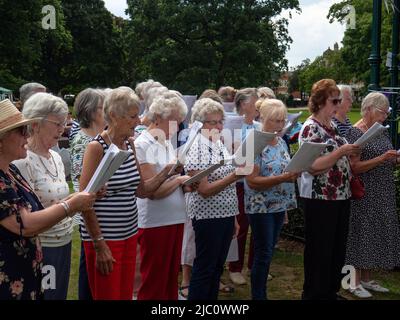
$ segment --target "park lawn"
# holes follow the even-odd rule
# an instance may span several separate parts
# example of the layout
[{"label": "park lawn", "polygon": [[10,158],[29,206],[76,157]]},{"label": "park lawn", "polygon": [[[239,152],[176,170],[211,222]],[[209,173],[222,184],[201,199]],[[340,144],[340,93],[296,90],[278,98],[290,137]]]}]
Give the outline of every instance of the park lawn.
[{"label": "park lawn", "polygon": [[[268,298],[272,300],[300,300],[303,282],[303,245],[297,242],[281,239],[272,261],[270,272],[273,276],[272,280],[268,282]],[[400,271],[393,271],[391,272],[374,272],[374,278],[392,291],[387,294],[373,293],[373,300],[400,300]],[[68,300],[78,300],[78,277],[80,250],[79,230],[75,229],[73,236],[72,262],[68,295]],[[224,300],[246,300],[250,299],[250,276],[245,274],[249,284],[241,286],[235,286],[235,293],[227,294],[220,294],[219,299]],[[221,278],[225,284],[233,285],[229,279],[228,273],[226,270]],[[343,290],[342,294],[350,299],[355,299],[349,294]],[[247,255],[245,260],[247,262]]]},{"label": "park lawn", "polygon": [[[300,111],[304,112],[303,113],[300,118],[299,121],[299,122],[304,123],[305,121],[310,115],[308,108],[289,108],[289,113],[297,113]],[[352,124],[355,124],[361,117],[360,113],[360,109],[352,109],[348,114],[349,119]]]}]

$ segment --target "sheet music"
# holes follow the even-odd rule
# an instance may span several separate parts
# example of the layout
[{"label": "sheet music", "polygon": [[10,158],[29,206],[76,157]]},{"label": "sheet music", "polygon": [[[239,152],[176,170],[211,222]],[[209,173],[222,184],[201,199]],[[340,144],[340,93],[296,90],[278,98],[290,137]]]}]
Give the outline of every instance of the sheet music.
[{"label": "sheet music", "polygon": [[354,145],[358,145],[358,146],[362,147],[381,133],[385,130],[389,128],[389,125],[385,126],[384,126],[377,122],[375,122],[374,125],[369,128],[358,140],[354,142]]},{"label": "sheet music", "polygon": [[279,134],[281,137],[285,135],[286,133],[291,131],[294,126],[298,121],[298,120],[301,116],[303,112],[302,111],[294,114],[288,113],[288,116],[287,121],[285,126]]},{"label": "sheet music", "polygon": [[219,163],[211,165],[211,166],[195,175],[183,183],[185,185],[190,185],[198,181],[199,181],[205,177],[206,177],[214,171],[226,164],[232,160],[232,158],[228,158],[230,159],[222,159]]},{"label": "sheet music", "polygon": [[171,169],[168,174],[168,176],[172,176],[176,169],[180,164],[184,164],[186,156],[190,148],[194,142],[197,136],[197,135],[203,126],[203,122],[195,121],[192,125],[190,129],[188,139],[186,143],[182,146],[182,151],[178,150],[178,158],[176,163]]},{"label": "sheet music", "polygon": [[314,162],[321,154],[323,150],[327,147],[327,143],[322,143],[304,142],[289,163],[285,170],[287,172],[300,173],[308,170]]},{"label": "sheet music", "polygon": [[240,166],[244,164],[253,164],[257,156],[261,153],[268,143],[272,141],[276,137],[276,133],[269,133],[256,130],[252,129],[246,137],[246,138],[235,153],[233,157],[233,165]]},{"label": "sheet music", "polygon": [[188,109],[188,112],[186,117],[184,121],[185,125],[188,125],[190,121],[192,112],[191,113],[192,108],[195,103],[197,99],[197,95],[184,95],[182,98],[186,104]]},{"label": "sheet music", "polygon": [[125,160],[129,157],[130,153],[129,151],[121,150],[115,145],[111,144],[99,164],[96,170],[85,189],[86,192],[95,192],[99,191],[101,187],[105,185],[107,182],[118,169]]},{"label": "sheet music", "polygon": [[233,102],[223,102],[223,105],[225,112],[235,112],[235,103]]},{"label": "sheet music", "polygon": [[242,130],[242,127],[244,123],[244,117],[239,115],[226,115],[225,119],[224,128],[224,129],[228,129],[232,131],[232,132],[235,130]]}]

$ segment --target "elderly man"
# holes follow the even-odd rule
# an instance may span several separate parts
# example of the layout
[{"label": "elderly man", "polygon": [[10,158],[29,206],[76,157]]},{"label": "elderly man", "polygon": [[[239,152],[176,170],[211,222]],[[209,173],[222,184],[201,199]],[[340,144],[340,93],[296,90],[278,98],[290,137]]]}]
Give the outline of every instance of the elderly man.
[{"label": "elderly man", "polygon": [[341,102],[334,117],[332,118],[333,122],[337,128],[341,136],[345,136],[348,131],[352,125],[347,115],[351,108],[353,102],[353,98],[352,88],[348,85],[338,85],[339,91],[340,89]]},{"label": "elderly man", "polygon": [[33,82],[29,83],[27,83],[21,86],[19,90],[20,96],[21,105],[21,109],[23,109],[23,107],[26,101],[34,94],[40,92],[46,92],[46,87],[39,83]]}]

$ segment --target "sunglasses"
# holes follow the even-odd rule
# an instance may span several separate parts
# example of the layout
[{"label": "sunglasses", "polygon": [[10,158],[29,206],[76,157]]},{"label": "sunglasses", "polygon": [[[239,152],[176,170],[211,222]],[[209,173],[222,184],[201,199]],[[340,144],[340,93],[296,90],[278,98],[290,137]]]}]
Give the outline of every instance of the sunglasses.
[{"label": "sunglasses", "polygon": [[337,98],[328,98],[328,100],[332,102],[335,106],[341,104],[342,100],[343,99]]}]

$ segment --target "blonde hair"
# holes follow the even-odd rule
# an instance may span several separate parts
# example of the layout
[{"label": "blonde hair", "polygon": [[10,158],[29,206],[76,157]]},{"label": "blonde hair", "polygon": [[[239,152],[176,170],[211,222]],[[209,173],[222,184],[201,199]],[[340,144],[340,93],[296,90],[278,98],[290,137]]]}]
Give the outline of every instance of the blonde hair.
[{"label": "blonde hair", "polygon": [[110,116],[111,112],[120,117],[125,116],[130,108],[135,107],[139,110],[140,108],[140,102],[138,97],[133,90],[130,90],[118,88],[119,89],[114,89],[109,92],[106,97],[104,101],[104,117],[106,122],[110,124],[111,117]]},{"label": "blonde hair", "polygon": [[260,107],[260,115],[262,119],[275,119],[282,118],[286,119],[287,117],[287,109],[285,105],[281,100],[273,99],[265,99],[262,103]]}]

